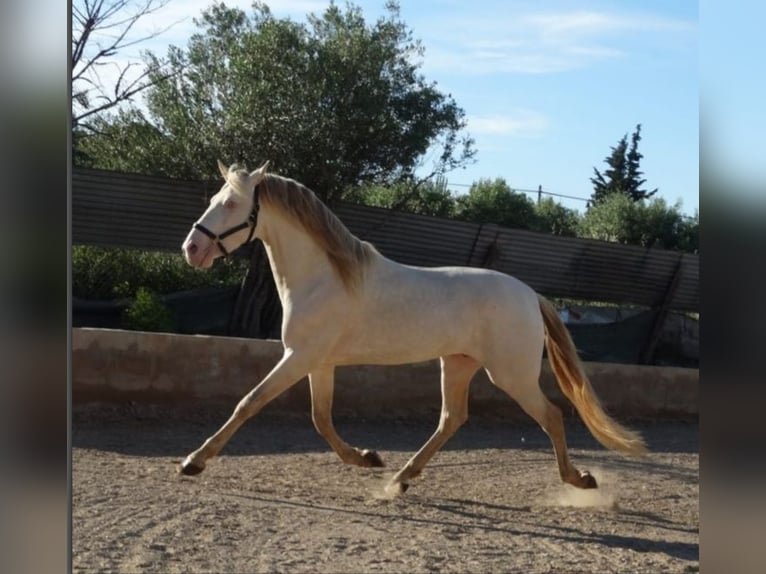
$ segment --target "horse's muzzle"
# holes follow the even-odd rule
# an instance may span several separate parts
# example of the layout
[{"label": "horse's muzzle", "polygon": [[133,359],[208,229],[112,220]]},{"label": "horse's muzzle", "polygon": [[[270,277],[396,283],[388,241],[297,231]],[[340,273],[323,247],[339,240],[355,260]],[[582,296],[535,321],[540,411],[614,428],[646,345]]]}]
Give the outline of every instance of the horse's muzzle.
[{"label": "horse's muzzle", "polygon": [[213,243],[197,231],[192,230],[183,243],[181,248],[186,262],[191,266],[199,268],[206,268],[211,266],[214,258],[211,253],[213,250]]}]

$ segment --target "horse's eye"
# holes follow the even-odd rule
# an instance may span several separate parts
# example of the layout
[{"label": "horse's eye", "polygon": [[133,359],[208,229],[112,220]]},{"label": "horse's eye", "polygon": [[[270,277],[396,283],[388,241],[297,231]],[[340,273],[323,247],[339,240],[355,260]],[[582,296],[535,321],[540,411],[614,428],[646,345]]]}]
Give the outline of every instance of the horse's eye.
[{"label": "horse's eye", "polygon": [[223,206],[227,209],[232,209],[236,207],[236,203],[233,199],[229,198],[225,200],[224,199]]}]

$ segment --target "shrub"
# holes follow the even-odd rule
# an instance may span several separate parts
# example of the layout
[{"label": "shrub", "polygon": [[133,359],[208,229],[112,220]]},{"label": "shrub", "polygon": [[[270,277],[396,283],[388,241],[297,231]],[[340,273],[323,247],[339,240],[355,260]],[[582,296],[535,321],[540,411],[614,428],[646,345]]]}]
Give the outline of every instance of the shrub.
[{"label": "shrub", "polygon": [[172,312],[162,302],[159,296],[147,288],[139,287],[134,300],[123,314],[123,328],[130,330],[161,332],[175,332],[175,324]]},{"label": "shrub", "polygon": [[217,262],[210,270],[198,270],[189,266],[180,254],[174,253],[79,245],[72,248],[72,292],[75,297],[94,300],[134,297],[141,286],[159,294],[165,294],[204,287],[221,287],[239,284],[246,273],[248,262],[245,258],[234,258],[227,262]]}]

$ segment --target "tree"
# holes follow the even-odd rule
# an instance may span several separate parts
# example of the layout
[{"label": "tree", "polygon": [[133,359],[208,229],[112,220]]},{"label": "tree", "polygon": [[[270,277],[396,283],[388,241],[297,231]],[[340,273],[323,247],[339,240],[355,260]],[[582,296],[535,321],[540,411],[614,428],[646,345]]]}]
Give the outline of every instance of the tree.
[{"label": "tree", "polygon": [[575,237],[577,233],[580,217],[577,211],[565,207],[549,197],[542,200],[535,206],[536,220],[534,230],[555,235],[570,237]]},{"label": "tree", "polygon": [[[135,38],[130,35],[139,20],[147,18],[167,4],[170,0],[74,0],[72,4],[72,36],[71,69],[72,91],[72,125],[75,130],[81,129],[92,130],[91,119],[124,103],[131,102],[136,95],[164,77],[161,73],[149,78],[149,70],[145,70],[134,77],[129,73],[136,63],[119,64],[113,59],[120,51],[160,35],[168,28]],[[103,81],[100,72],[111,67],[116,73],[117,79],[112,86]]]},{"label": "tree", "polygon": [[447,187],[447,180],[442,177],[438,177],[433,181],[428,181],[417,184],[410,182],[402,182],[391,185],[370,184],[358,188],[351,197],[353,201],[367,205],[405,211],[412,213],[442,217],[453,217],[455,209],[455,199]]},{"label": "tree", "polygon": [[524,229],[534,229],[537,222],[534,204],[525,194],[513,191],[503,178],[492,179],[482,179],[472,184],[467,194],[456,199],[456,218],[478,223],[493,223],[505,226]]},{"label": "tree", "polygon": [[641,139],[640,133],[641,129],[641,124],[637,124],[635,132],[631,135],[631,146],[626,157],[626,163],[627,171],[625,181],[625,190],[634,201],[638,201],[652,197],[659,191],[656,187],[652,192],[647,192],[641,188],[647,180],[640,177],[644,174],[640,169],[640,160],[644,157],[638,150],[638,144]]},{"label": "tree", "polygon": [[695,210],[694,216],[683,216],[678,235],[678,247],[680,250],[692,253],[699,253],[699,211]]},{"label": "tree", "polygon": [[[275,18],[265,4],[256,2],[250,15],[219,3],[204,11],[185,49],[172,46],[164,59],[148,52],[146,59],[150,87],[146,91],[146,112],[131,110],[98,118],[98,131],[79,144],[96,166],[190,179],[218,178],[214,160],[256,162],[269,158],[273,170],[301,181],[330,203],[349,196],[354,188],[370,183],[392,185],[398,183],[418,184],[416,170],[423,167],[424,157],[438,158],[425,180],[469,163],[475,155],[472,139],[464,133],[464,113],[451,96],[441,92],[418,72],[423,48],[400,18],[398,3],[388,1],[385,15],[372,24],[366,23],[359,8],[348,3],[344,11],[332,3],[321,15],[310,15],[306,24]],[[278,335],[278,303],[263,249],[256,243],[232,325],[232,334],[251,336]]]},{"label": "tree", "polygon": [[[168,167],[162,175],[196,179],[215,177],[214,159],[220,157],[228,161],[271,159],[273,169],[299,180],[328,201],[344,198],[355,187],[367,182],[388,183],[417,179],[415,175],[427,154],[438,158],[428,178],[467,164],[474,156],[473,140],[462,132],[466,125],[462,108],[419,74],[417,61],[424,49],[400,19],[398,4],[389,1],[386,16],[368,26],[359,8],[349,4],[344,11],[332,3],[321,15],[309,15],[307,24],[275,18],[265,4],[255,2],[252,15],[218,4],[206,10],[196,22],[200,32],[193,35],[185,50],[172,46],[164,60],[148,53],[149,77],[153,79],[164,69],[173,77],[156,83],[146,93],[148,114],[144,120],[157,128]],[[106,138],[94,138],[86,146],[102,166],[121,161],[123,132],[134,128],[135,118],[116,117],[106,122],[115,128]],[[140,170],[157,162],[147,156],[157,151],[150,145],[142,153],[125,140]]]},{"label": "tree", "polygon": [[613,194],[587,210],[580,222],[579,236],[625,244],[689,251],[696,251],[698,247],[698,218],[696,227],[680,213],[680,203],[669,207],[663,198],[633,201],[625,194]]},{"label": "tree", "polygon": [[103,118],[95,118],[92,123],[92,133],[88,134],[80,132],[79,137],[75,137],[73,142],[76,153],[74,158],[75,164],[81,167],[93,167],[114,171],[133,172],[157,175],[170,175],[177,170],[178,158],[166,157],[165,153],[166,139],[160,130],[146,120],[142,111],[133,108],[118,110],[114,115],[115,121],[110,123]]},{"label": "tree", "polygon": [[593,167],[595,176],[590,179],[594,186],[594,191],[591,197],[592,203],[596,204],[602,201],[607,197],[614,194],[624,194],[634,201],[639,201],[643,199],[647,199],[658,192],[656,188],[650,192],[640,189],[646,180],[641,178],[640,161],[644,156],[638,151],[638,144],[641,139],[640,133],[642,124],[637,124],[636,131],[632,134],[630,149],[628,149],[627,134],[623,136],[616,146],[611,147],[612,152],[604,161],[610,167],[602,174],[597,168]]}]

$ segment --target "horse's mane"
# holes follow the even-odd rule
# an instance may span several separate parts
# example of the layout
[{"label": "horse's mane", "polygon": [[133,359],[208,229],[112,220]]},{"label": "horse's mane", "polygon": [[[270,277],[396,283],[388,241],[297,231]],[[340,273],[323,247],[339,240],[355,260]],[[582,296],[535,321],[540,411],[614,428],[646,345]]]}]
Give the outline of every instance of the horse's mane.
[{"label": "horse's mane", "polygon": [[366,266],[377,252],[372,245],[355,237],[335,214],[307,187],[292,179],[272,174],[266,174],[259,188],[259,200],[264,204],[277,209],[300,224],[326,253],[331,264],[347,288],[352,289],[361,281]]}]

